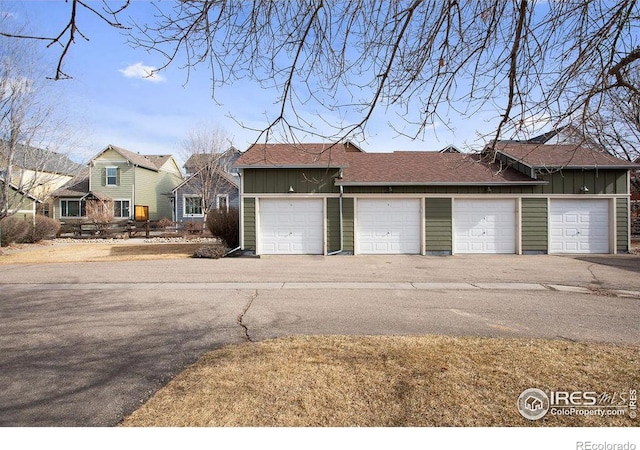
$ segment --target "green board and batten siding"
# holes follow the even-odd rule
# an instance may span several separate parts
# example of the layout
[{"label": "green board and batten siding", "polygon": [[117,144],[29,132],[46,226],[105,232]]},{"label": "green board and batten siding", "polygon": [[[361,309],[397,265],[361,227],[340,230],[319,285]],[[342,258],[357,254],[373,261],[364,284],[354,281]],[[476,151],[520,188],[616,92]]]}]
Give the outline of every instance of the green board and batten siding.
[{"label": "green board and batten siding", "polygon": [[327,250],[329,253],[341,250],[344,252],[352,253],[354,249],[354,203],[353,198],[343,198],[343,219],[342,223],[343,243],[343,249],[340,248],[340,199],[336,197],[327,198]]},{"label": "green board and batten siding", "polygon": [[355,248],[354,241],[355,243],[355,232],[354,225],[355,227],[354,219],[355,215],[354,204],[354,198],[343,198],[343,213],[344,235],[344,246],[343,251],[353,253]]},{"label": "green board and batten siding", "polygon": [[[548,184],[536,187],[533,193],[552,194],[582,194],[581,187],[586,186],[591,194],[620,194],[627,193],[627,170],[623,169],[606,169],[567,169],[555,170],[549,173],[539,170],[535,173],[537,180],[548,181]],[[530,175],[531,168],[503,154],[498,154],[498,160],[507,165],[523,173]]]},{"label": "green board and batten siding", "polygon": [[452,251],[452,201],[448,198],[425,198],[425,249],[427,253],[435,252],[436,253]]},{"label": "green board and batten siding", "polygon": [[290,192],[291,187],[294,193],[310,194],[335,193],[339,193],[339,188],[335,185],[334,180],[339,174],[336,169],[320,169],[316,168],[304,169],[277,169],[245,169],[243,177],[244,188],[243,192],[246,194],[260,194],[264,193],[273,194],[286,194]]},{"label": "green board and batten siding", "polygon": [[624,198],[617,198],[616,201],[617,243],[617,252],[621,253],[625,253],[629,251],[629,220],[628,199]]},{"label": "green board and batten siding", "polygon": [[[473,195],[481,194],[487,198],[502,194],[525,195],[522,199],[522,253],[546,253],[548,249],[548,194],[581,194],[580,188],[586,185],[589,195],[627,195],[627,170],[564,170],[559,172],[547,174],[538,174],[538,179],[548,181],[547,185],[519,186],[492,186],[490,192],[483,186],[393,186],[390,193],[388,186],[345,186],[343,202],[343,252],[354,252],[354,237],[355,197],[359,194],[372,194],[393,196],[402,194]],[[245,169],[243,174],[244,190],[244,249],[256,250],[255,201],[253,195],[289,193],[290,186],[296,194],[332,194],[327,199],[327,251],[332,252],[340,249],[340,240],[339,189],[333,182],[338,173],[337,169]],[[426,197],[425,201],[425,253],[446,253],[452,251],[452,207],[451,198]],[[617,240],[617,252],[628,252],[628,198],[617,198],[616,202]]]},{"label": "green board and batten siding", "polygon": [[255,198],[248,197],[243,199],[243,225],[244,249],[254,251],[256,251],[256,241],[255,210]]},{"label": "green board and batten siding", "polygon": [[547,198],[522,198],[522,253],[542,253],[548,251],[548,202]]},{"label": "green board and batten siding", "polygon": [[581,187],[586,187],[589,194],[627,194],[627,170],[564,170],[548,174],[538,174],[538,180],[548,181],[548,185],[539,186],[538,193],[549,194],[583,194]]},{"label": "green board and batten siding", "polygon": [[326,213],[327,225],[327,232],[326,236],[327,242],[327,251],[330,252],[340,250],[340,217],[339,198],[327,198],[327,209]]}]

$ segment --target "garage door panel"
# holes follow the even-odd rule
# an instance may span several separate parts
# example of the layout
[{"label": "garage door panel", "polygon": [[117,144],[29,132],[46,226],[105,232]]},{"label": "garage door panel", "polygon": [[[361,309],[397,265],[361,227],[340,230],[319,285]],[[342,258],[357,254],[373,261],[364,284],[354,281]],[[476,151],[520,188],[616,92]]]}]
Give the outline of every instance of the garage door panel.
[{"label": "garage door panel", "polygon": [[421,227],[420,214],[420,201],[416,199],[358,199],[357,204],[357,252],[363,254],[415,254],[420,253],[420,231]]},{"label": "garage door panel", "polygon": [[454,202],[454,213],[455,253],[515,253],[515,201],[507,199],[493,200],[473,200],[459,199]]},{"label": "garage door panel", "polygon": [[324,245],[323,236],[323,205],[322,200],[316,199],[260,199],[260,253],[267,254],[322,254]]},{"label": "garage door panel", "polygon": [[550,210],[551,219],[550,242],[550,253],[609,253],[609,201],[605,199],[572,199],[568,200],[552,199]]}]

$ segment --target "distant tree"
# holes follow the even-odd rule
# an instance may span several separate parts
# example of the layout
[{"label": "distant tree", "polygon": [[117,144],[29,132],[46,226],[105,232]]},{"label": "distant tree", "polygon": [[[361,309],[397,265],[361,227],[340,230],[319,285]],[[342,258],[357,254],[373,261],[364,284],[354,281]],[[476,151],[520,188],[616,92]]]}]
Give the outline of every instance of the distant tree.
[{"label": "distant tree", "polygon": [[[598,111],[587,116],[586,123],[586,131],[603,147],[610,153],[624,159],[635,161],[640,158],[640,95],[634,93],[630,94],[619,90],[612,90],[606,94],[602,102],[598,107]],[[640,85],[640,81],[635,83]]]},{"label": "distant tree", "polygon": [[203,228],[209,212],[216,207],[216,197],[227,192],[223,189],[228,184],[223,173],[228,173],[231,168],[231,160],[234,154],[234,150],[225,131],[215,126],[202,126],[191,131],[182,144],[183,154],[186,160],[185,165],[187,175],[192,177],[189,185],[195,195],[200,198],[203,217]]},{"label": "distant tree", "polygon": [[[616,91],[621,98],[640,91],[640,87],[630,75],[638,68],[640,7],[634,0],[605,1],[597,0],[556,1],[515,0],[344,0],[256,1],[252,2],[183,0],[170,3],[153,3],[157,10],[153,23],[138,22],[131,32],[132,45],[159,54],[166,59],[160,70],[176,62],[188,70],[205,63],[211,71],[214,88],[248,78],[276,92],[276,104],[264,132],[281,126],[291,136],[297,132],[318,133],[307,110],[335,129],[335,135],[346,137],[364,129],[376,109],[397,108],[398,116],[388,121],[399,133],[417,137],[436,121],[447,123],[446,115],[455,114],[468,118],[479,111],[495,111],[495,138],[522,133],[533,117],[554,124],[586,122],[590,114],[598,113],[609,92]],[[77,10],[84,9],[98,16],[111,27],[125,28],[118,19],[129,2],[97,8],[83,0],[70,0],[70,19],[56,36],[20,36],[45,40],[50,45],[60,45],[61,51],[55,78],[65,77],[62,64],[79,31]]]},{"label": "distant tree", "polygon": [[[46,81],[38,71],[37,52],[27,43],[10,39],[6,37],[0,37],[0,219],[15,214],[29,197],[37,197],[44,185],[62,173],[68,172],[69,167],[61,167],[70,162],[67,158],[58,153],[40,149],[41,145],[60,142],[66,128],[55,112],[55,100],[44,88]],[[4,24],[4,18],[0,15],[0,25]]]}]

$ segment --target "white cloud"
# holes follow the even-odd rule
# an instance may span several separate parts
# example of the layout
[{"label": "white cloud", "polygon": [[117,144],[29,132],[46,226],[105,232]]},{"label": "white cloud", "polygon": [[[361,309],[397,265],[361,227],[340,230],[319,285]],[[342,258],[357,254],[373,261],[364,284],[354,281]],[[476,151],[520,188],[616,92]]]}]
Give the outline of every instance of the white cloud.
[{"label": "white cloud", "polygon": [[123,69],[119,69],[119,72],[123,74],[126,78],[135,78],[142,79],[147,81],[156,82],[161,82],[166,79],[160,75],[156,72],[157,68],[153,66],[149,66],[145,65],[141,62],[138,63],[130,65]]}]

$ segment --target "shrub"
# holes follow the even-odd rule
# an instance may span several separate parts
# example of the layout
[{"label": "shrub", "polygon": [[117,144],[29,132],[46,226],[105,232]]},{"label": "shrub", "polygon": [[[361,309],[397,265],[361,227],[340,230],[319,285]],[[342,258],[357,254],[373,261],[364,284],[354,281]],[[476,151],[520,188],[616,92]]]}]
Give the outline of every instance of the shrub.
[{"label": "shrub", "polygon": [[106,236],[110,234],[109,225],[114,220],[114,204],[112,200],[106,200],[96,199],[94,200],[87,201],[86,206],[86,210],[87,218],[94,224],[96,236]]},{"label": "shrub", "polygon": [[22,242],[28,233],[31,226],[30,222],[20,218],[14,217],[6,217],[0,220],[1,246],[6,246],[12,243],[18,243]]},{"label": "shrub", "polygon": [[29,242],[38,242],[48,238],[54,238],[60,230],[61,225],[58,221],[42,215],[35,215],[35,225],[30,226],[26,239]]},{"label": "shrub", "polygon": [[227,248],[221,243],[217,243],[215,244],[207,245],[200,247],[194,252],[193,257],[196,258],[203,258],[218,259],[224,256],[227,250]]},{"label": "shrub", "polygon": [[167,218],[168,217],[164,217],[159,220],[157,226],[159,227],[157,228],[165,229],[174,226],[174,222]]},{"label": "shrub", "polygon": [[239,246],[239,213],[238,209],[232,208],[227,211],[219,211],[221,210],[210,211],[208,214],[206,223],[207,227],[213,236],[222,240],[228,248],[235,248]]}]

